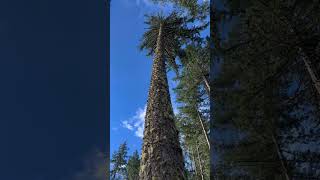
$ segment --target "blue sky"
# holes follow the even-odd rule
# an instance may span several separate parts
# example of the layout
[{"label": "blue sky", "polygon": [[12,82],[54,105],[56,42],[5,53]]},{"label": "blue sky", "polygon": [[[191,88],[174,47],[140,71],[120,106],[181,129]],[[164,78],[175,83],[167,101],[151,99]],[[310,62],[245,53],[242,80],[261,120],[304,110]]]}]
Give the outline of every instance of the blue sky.
[{"label": "blue sky", "polygon": [[[140,151],[142,143],[142,137],[144,116],[147,97],[151,74],[152,58],[146,56],[145,52],[141,52],[138,47],[143,33],[144,33],[146,27],[144,23],[145,19],[144,14],[156,12],[160,9],[164,11],[168,11],[168,7],[164,8],[158,7],[146,0],[119,0],[115,1],[111,1],[111,19],[110,26],[111,30],[110,51],[111,55],[110,70],[110,125],[110,150],[111,154],[118,148],[120,144],[126,140],[129,147],[129,155],[135,150]],[[175,85],[172,81],[169,84],[171,88]],[[173,75],[173,73],[169,73],[169,80]]]}]

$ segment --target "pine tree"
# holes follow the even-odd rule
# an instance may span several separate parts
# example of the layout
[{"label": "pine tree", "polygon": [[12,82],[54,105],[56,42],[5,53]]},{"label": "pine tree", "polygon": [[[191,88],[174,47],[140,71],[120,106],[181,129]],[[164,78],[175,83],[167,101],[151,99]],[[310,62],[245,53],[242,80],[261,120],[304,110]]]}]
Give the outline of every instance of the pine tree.
[{"label": "pine tree", "polygon": [[139,180],[139,176],[140,162],[140,158],[137,150],[135,151],[134,151],[133,155],[129,157],[127,167],[128,176],[128,180]]},{"label": "pine tree", "polygon": [[146,23],[149,25],[149,29],[144,35],[141,48],[149,50],[149,55],[155,55],[154,57],[151,81],[149,92],[147,107],[143,142],[142,157],[140,169],[140,179],[185,179],[184,172],[182,152],[179,141],[178,131],[175,126],[173,109],[172,108],[166,72],[166,66],[170,66],[177,71],[177,66],[175,61],[175,57],[179,48],[181,37],[187,34],[183,26],[183,19],[178,17],[176,13],[173,13],[167,17],[160,16],[150,16]]},{"label": "pine tree", "polygon": [[179,105],[179,113],[177,117],[177,125],[182,135],[185,148],[184,149],[186,157],[191,163],[193,167],[189,169],[194,177],[202,179],[209,179],[210,169],[210,158],[209,125],[209,97],[210,89],[207,88],[207,84],[204,79],[208,79],[209,67],[209,53],[207,45],[202,46],[201,44],[192,44],[184,49],[185,55],[181,57],[182,65],[180,76],[176,78],[178,84],[174,91],[175,91]]},{"label": "pine tree", "polygon": [[[180,76],[181,69],[185,69],[184,75],[191,73],[195,78],[190,81],[189,84],[193,83],[201,89],[202,93],[208,96],[210,89],[208,75],[209,67],[208,65],[209,59],[207,55],[209,54],[207,47],[198,46],[203,40],[203,38],[196,34],[205,29],[208,25],[206,17],[209,15],[208,6],[208,2],[200,3],[196,1],[164,0],[154,0],[154,2],[166,3],[171,2],[185,15],[183,18],[181,16],[177,17],[174,13],[168,16],[174,15],[172,19],[179,20],[171,24],[167,24],[162,33],[165,39],[162,43],[166,44],[162,48],[163,57],[165,60],[165,68],[161,69],[174,69],[177,75],[177,80],[181,85],[180,87],[186,89],[192,85],[185,85],[181,82],[187,79]],[[191,168],[197,168],[201,167],[202,172],[202,177],[208,177],[209,171],[209,150],[208,148],[210,145],[208,137],[208,110],[201,109],[207,105],[196,103],[189,105],[185,109],[191,109],[193,112],[192,119],[198,134],[186,134],[179,122],[179,117],[175,118],[173,117],[173,113],[169,112],[172,116],[172,122],[176,119],[181,136],[180,139],[183,147],[184,155],[188,156],[195,143],[188,143],[192,141],[185,142],[185,136],[192,136],[194,141],[200,135],[197,146],[199,151],[196,163],[189,157],[185,157],[185,164],[191,163],[193,167]],[[155,55],[154,65],[152,79],[155,77],[155,62],[157,59],[158,41],[159,29],[158,21],[159,17],[154,17],[153,25],[157,26],[156,28],[152,28],[152,23],[147,22],[151,28],[145,33],[142,47],[149,50],[149,55]],[[186,174],[181,176],[172,176],[173,179],[184,179],[194,177],[193,172],[183,172],[184,168],[179,165],[179,167],[176,166],[171,170],[178,169],[179,173]],[[198,27],[187,28],[186,23],[197,23]],[[167,101],[170,101],[170,96],[167,100],[167,95],[158,94],[158,96]],[[150,93],[153,89],[151,84],[149,92],[148,104],[150,102],[152,93]],[[144,152],[142,152],[142,164],[141,168],[144,168]],[[145,126],[145,134],[144,142],[146,142],[146,129],[148,125],[147,122]],[[159,103],[160,106],[167,106],[165,101]],[[180,64],[175,62],[175,57],[180,60]],[[167,28],[171,25],[176,24],[174,28]],[[195,55],[191,58],[188,58],[189,55]],[[165,73],[163,73],[162,77],[166,77]],[[185,46],[190,48],[186,51]],[[164,84],[168,87],[167,82],[161,84]],[[198,96],[199,100],[204,97]],[[206,104],[210,100],[206,99]],[[170,129],[172,128],[167,128],[163,127],[163,129]],[[202,52],[195,53],[198,50]],[[180,156],[180,151],[177,155]],[[166,19],[170,22],[169,18]],[[148,111],[146,116],[148,117]],[[159,68],[157,70],[159,73]],[[146,117],[146,122],[148,121]],[[185,168],[190,168],[190,166]]]},{"label": "pine tree", "polygon": [[112,165],[112,169],[110,173],[111,180],[112,179],[126,179],[127,177],[127,168],[126,170],[127,162],[127,154],[128,150],[127,143],[125,142],[121,144],[120,145],[118,151],[115,151],[112,156],[111,161]]},{"label": "pine tree", "polygon": [[[201,37],[199,36],[186,43],[184,41],[184,47],[177,52],[178,58],[180,61],[177,79],[178,87],[174,91],[177,96],[177,101],[179,104],[179,113],[176,119],[177,127],[181,135],[180,140],[183,152],[187,179],[202,178],[209,179],[210,166],[209,165],[210,159],[209,150],[210,146],[209,139],[209,117],[208,113],[209,101],[208,97],[210,92],[209,77],[209,47],[208,43],[204,43],[207,37]],[[197,23],[199,31],[203,31],[208,25],[207,18],[209,13],[208,2],[201,1],[159,0],[154,0],[154,2],[168,3],[172,3],[188,17],[186,21],[190,23]],[[200,153],[195,153],[197,149]],[[200,172],[201,169],[202,175]]]}]

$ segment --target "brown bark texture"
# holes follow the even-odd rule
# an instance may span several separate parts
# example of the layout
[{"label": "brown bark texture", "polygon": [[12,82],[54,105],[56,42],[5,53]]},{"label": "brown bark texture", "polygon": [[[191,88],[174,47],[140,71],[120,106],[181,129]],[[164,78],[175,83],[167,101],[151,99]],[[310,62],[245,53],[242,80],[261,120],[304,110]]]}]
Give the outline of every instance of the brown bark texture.
[{"label": "brown bark texture", "polygon": [[175,125],[174,118],[174,114],[171,102],[167,78],[165,60],[163,56],[161,37],[166,34],[162,34],[161,26],[160,26],[154,60],[153,62],[151,82],[148,97],[147,109],[145,119],[145,124],[140,171],[139,176],[141,180],[180,180],[185,179],[184,174],[184,167],[182,151],[181,147],[180,147],[178,131]]}]

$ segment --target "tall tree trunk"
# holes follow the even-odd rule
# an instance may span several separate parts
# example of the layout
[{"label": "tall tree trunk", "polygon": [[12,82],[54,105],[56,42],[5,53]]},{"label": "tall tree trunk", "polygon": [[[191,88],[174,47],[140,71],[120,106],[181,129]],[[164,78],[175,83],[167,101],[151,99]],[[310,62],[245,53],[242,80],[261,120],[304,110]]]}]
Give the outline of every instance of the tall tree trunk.
[{"label": "tall tree trunk", "polygon": [[277,153],[279,159],[281,164],[281,168],[286,180],[290,180],[290,179],[287,168],[286,169],[286,165],[283,158],[281,151],[279,147],[279,145],[276,140],[274,134],[272,134],[272,140],[275,146]]},{"label": "tall tree trunk", "polygon": [[[306,54],[303,49],[303,48],[298,46],[298,54],[300,54],[304,63],[305,66],[312,81],[314,86],[315,86],[317,92],[320,97],[320,81],[316,76],[316,71],[315,73],[311,66],[310,59]],[[284,18],[286,20],[281,20],[286,26],[287,24],[288,29],[295,34],[296,37],[298,37],[299,42],[303,42],[303,40],[299,35],[297,30],[291,23],[291,19],[286,16],[281,16],[277,18],[279,19],[283,19]],[[267,5],[263,3],[261,4],[270,9],[271,9],[273,8],[268,6]],[[273,14],[277,16],[278,15],[273,13],[275,12],[272,10]]]},{"label": "tall tree trunk", "polygon": [[199,147],[197,142],[196,145],[197,148],[195,149],[197,150],[197,154],[199,165],[200,171],[201,179],[204,180],[204,176],[202,164],[199,152]]},{"label": "tall tree trunk", "polygon": [[145,124],[142,153],[141,166],[139,175],[141,180],[163,180],[167,179],[174,180],[178,180],[185,179],[184,174],[184,164],[182,150],[180,146],[178,131],[175,126],[173,109],[172,107],[167,79],[165,63],[163,55],[162,34],[162,25],[160,25],[159,32],[157,39],[157,44],[153,65],[151,81],[148,98],[147,109],[145,119]]},{"label": "tall tree trunk", "polygon": [[206,139],[207,144],[210,151],[210,143],[208,137],[208,135],[205,129],[201,116],[198,110],[197,111],[198,118],[202,127],[202,130],[204,135]]},{"label": "tall tree trunk", "polygon": [[207,92],[208,96],[210,96],[210,87],[209,83],[207,79],[203,74],[202,77],[205,84],[205,88]]},{"label": "tall tree trunk", "polygon": [[[207,78],[206,77],[203,73],[202,73],[201,77],[204,83],[205,88],[208,95],[209,97],[210,95],[210,85]],[[201,64],[200,66],[199,62],[196,62],[198,68],[201,69]]]},{"label": "tall tree trunk", "polygon": [[317,77],[314,71],[312,70],[311,63],[309,60],[309,59],[305,53],[303,52],[302,48],[299,47],[299,52],[301,55],[301,57],[309,74],[312,81],[316,89],[319,96],[320,96],[320,81]]}]

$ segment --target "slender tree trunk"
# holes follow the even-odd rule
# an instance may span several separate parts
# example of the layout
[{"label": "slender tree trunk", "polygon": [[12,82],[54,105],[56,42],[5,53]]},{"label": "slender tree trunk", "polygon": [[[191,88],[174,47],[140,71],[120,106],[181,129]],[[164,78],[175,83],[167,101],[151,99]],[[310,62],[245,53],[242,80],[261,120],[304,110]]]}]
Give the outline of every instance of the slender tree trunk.
[{"label": "slender tree trunk", "polygon": [[200,171],[201,179],[204,180],[204,176],[202,164],[199,152],[199,147],[197,142],[196,145],[197,148],[195,149],[197,150],[197,154],[199,165]]},{"label": "slender tree trunk", "polygon": [[[298,53],[300,54],[305,66],[312,81],[316,89],[319,96],[320,96],[320,81],[317,77],[315,72],[312,69],[310,60],[306,53],[304,51],[302,47],[298,47]],[[289,20],[287,23],[289,27],[290,30],[294,32],[298,38],[301,43],[302,41],[302,40],[300,36],[295,32],[297,32],[296,28],[294,28],[291,24]]]},{"label": "slender tree trunk", "polygon": [[207,79],[203,74],[202,77],[205,84],[205,88],[207,92],[208,96],[210,96],[210,87],[209,83]]},{"label": "slender tree trunk", "polygon": [[[315,72],[312,69],[310,60],[306,53],[304,52],[303,48],[299,47],[298,48],[298,52],[301,56],[302,59],[313,83],[313,84],[315,87],[319,96],[320,96],[320,81],[317,77]],[[290,23],[290,21],[288,21],[288,25],[290,30],[292,30],[297,36],[300,42],[302,41],[301,37],[295,32],[297,32],[296,28],[293,27]]]},{"label": "slender tree trunk", "polygon": [[[210,95],[210,85],[207,78],[206,78],[204,74],[201,75],[201,76],[205,86],[206,91],[208,95],[209,97]],[[196,63],[198,68],[201,69],[201,67],[199,63],[197,61]]]},{"label": "slender tree trunk", "polygon": [[148,98],[147,109],[145,119],[145,125],[143,143],[142,156],[139,177],[140,175],[140,180],[180,180],[185,179],[184,174],[184,164],[182,150],[180,146],[178,132],[175,125],[173,109],[171,103],[167,79],[165,63],[163,55],[162,42],[162,25],[160,25],[159,33],[157,39],[157,44],[153,65],[151,81]]},{"label": "slender tree trunk", "polygon": [[280,150],[279,145],[276,140],[274,136],[274,134],[272,134],[272,140],[275,145],[275,146],[277,153],[278,156],[281,164],[281,168],[283,173],[285,176],[286,180],[290,180],[288,173],[288,171],[284,162],[282,154]]},{"label": "slender tree trunk", "polygon": [[[303,61],[313,83],[320,97],[320,81],[316,76],[316,74],[312,69],[309,57],[307,57],[307,56],[301,47],[298,47],[298,53],[301,54]],[[298,39],[301,43],[303,41],[301,37],[297,34],[297,32],[296,28],[292,25],[290,20],[289,20],[287,16],[281,16],[283,17],[278,17],[278,19],[282,19],[282,18],[286,19],[285,21],[281,20],[286,25],[287,25],[289,30],[295,34],[298,38]],[[261,3],[266,7],[272,9],[271,7],[267,6],[268,5]],[[273,14],[276,15],[278,15],[277,14]],[[274,11],[272,12],[274,13]]]},{"label": "slender tree trunk", "polygon": [[314,85],[316,89],[319,96],[320,96],[320,81],[317,77],[315,73],[312,69],[311,64],[308,58],[304,52],[303,52],[302,48],[299,47],[299,54],[301,54],[301,57],[309,74]]},{"label": "slender tree trunk", "polygon": [[202,127],[203,133],[206,139],[207,144],[210,151],[210,143],[208,137],[208,135],[205,129],[201,116],[198,110],[197,111],[198,118]]}]

